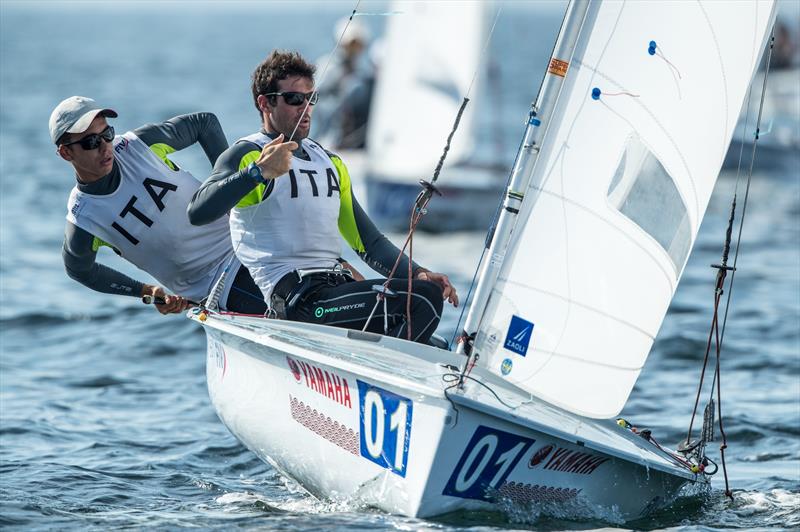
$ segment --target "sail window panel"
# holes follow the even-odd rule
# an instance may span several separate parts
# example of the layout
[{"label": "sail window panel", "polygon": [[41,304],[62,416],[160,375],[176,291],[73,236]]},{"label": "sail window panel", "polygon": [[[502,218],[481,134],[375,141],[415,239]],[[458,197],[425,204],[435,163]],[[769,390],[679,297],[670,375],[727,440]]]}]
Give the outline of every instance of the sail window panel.
[{"label": "sail window panel", "polygon": [[[527,299],[538,293],[552,294],[565,301],[572,299],[576,304],[591,308],[622,321],[632,323],[655,337],[674,290],[674,275],[668,258],[658,250],[658,245],[638,230],[607,212],[608,219],[602,219],[592,210],[563,200],[545,192],[539,198],[533,209],[529,222],[520,236],[520,244],[516,250],[506,279],[510,284],[500,287],[504,297],[528,308]],[[602,199],[603,191],[597,191]]]},{"label": "sail window panel", "polygon": [[607,196],[610,204],[657,241],[670,257],[677,276],[685,263],[691,247],[692,231],[686,206],[672,178],[652,152],[635,136],[631,136],[627,142],[619,163],[610,183]]}]

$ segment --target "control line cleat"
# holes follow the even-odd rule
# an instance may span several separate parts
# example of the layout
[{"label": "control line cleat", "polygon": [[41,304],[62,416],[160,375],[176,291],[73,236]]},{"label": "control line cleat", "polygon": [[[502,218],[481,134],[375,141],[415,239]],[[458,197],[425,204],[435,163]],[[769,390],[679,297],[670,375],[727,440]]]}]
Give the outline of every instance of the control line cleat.
[{"label": "control line cleat", "polygon": [[682,440],[678,445],[676,450],[683,454],[687,454],[693,451],[697,448],[700,443],[700,440],[692,440],[688,442],[686,440]]},{"label": "control line cleat", "polygon": [[375,284],[377,285],[372,285],[371,289],[376,292],[386,297],[396,297],[398,294],[394,291],[383,285]]}]

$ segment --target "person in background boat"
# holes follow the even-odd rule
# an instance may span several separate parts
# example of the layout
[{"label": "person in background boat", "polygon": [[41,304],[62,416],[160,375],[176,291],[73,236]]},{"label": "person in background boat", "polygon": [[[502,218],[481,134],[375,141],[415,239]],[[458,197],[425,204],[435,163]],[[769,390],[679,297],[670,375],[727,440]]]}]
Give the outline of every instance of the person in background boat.
[{"label": "person in background boat", "polygon": [[[296,53],[275,50],[254,71],[252,85],[253,100],[261,119],[261,130],[236,142],[219,157],[212,174],[195,194],[188,211],[191,222],[197,224],[211,223],[230,212],[231,233],[236,254],[248,268],[277,315],[294,320],[361,330],[369,320],[367,330],[407,338],[406,310],[409,260],[404,254],[389,286],[392,294],[376,310],[372,319],[368,320],[376,301],[375,285],[381,286],[386,279],[355,281],[340,267],[340,234],[367,264],[382,275],[388,275],[400,253],[374,226],[353,195],[347,168],[341,158],[309,138],[313,105],[317,102],[313,79],[316,68]],[[457,306],[459,296],[446,275],[432,272],[412,262],[411,339],[426,343],[437,327],[445,298]]]},{"label": "person in background boat", "polygon": [[798,48],[792,37],[791,33],[787,24],[781,21],[777,21],[775,25],[775,40],[771,68],[778,70],[785,69],[789,69],[794,66]]},{"label": "person in background boat", "polygon": [[[212,113],[197,113],[179,116],[159,124],[148,124],[117,137],[106,118],[117,118],[116,111],[98,105],[90,98],[74,96],[62,101],[52,112],[49,123],[51,139],[56,145],[58,155],[74,167],[76,183],[69,198],[65,235],[62,254],[67,273],[73,279],[98,292],[139,297],[149,295],[164,299],[164,304],[154,305],[163,314],[182,312],[190,305],[190,300],[199,301],[205,297],[230,263],[233,274],[222,298],[224,308],[240,312],[262,314],[267,310],[262,295],[245,268],[235,261],[226,218],[201,228],[190,225],[185,214],[190,199],[201,183],[169,159],[169,154],[199,142],[212,165],[228,145],[218,119]],[[155,278],[176,295],[168,294],[165,288],[137,281],[120,272],[96,262],[96,253],[101,246],[106,246]]]},{"label": "person in background boat", "polygon": [[324,78],[317,88],[322,103],[317,111],[321,119],[319,124],[322,137],[328,140],[335,149],[362,149],[366,147],[367,126],[377,70],[377,60],[380,49],[377,42],[370,47],[370,32],[366,25],[358,18],[344,17],[337,22],[334,32],[334,42],[339,42],[339,46],[333,53],[322,57],[316,62],[317,72],[321,72],[327,67]]}]

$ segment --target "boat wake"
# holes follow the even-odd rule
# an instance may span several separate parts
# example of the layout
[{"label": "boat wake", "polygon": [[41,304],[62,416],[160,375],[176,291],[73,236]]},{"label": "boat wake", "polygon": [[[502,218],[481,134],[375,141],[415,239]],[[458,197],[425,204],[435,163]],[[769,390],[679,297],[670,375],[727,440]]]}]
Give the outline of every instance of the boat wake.
[{"label": "boat wake", "polygon": [[544,520],[554,519],[572,521],[599,521],[607,524],[620,525],[626,522],[620,511],[616,506],[606,507],[593,503],[580,495],[572,499],[564,501],[530,502],[524,505],[506,498],[500,500],[499,505],[501,510],[507,517],[511,523],[532,525],[539,524]]},{"label": "boat wake", "polygon": [[226,493],[213,500],[222,507],[223,511],[230,512],[234,512],[238,514],[252,512],[261,515],[266,514],[285,513],[290,511],[278,507],[264,495],[252,492],[234,492],[230,493]]},{"label": "boat wake", "polygon": [[783,489],[773,489],[765,492],[753,491],[735,490],[733,503],[723,497],[714,498],[714,509],[719,512],[718,520],[722,523],[737,523],[737,526],[746,526],[778,526],[793,529],[800,527],[800,493]]}]

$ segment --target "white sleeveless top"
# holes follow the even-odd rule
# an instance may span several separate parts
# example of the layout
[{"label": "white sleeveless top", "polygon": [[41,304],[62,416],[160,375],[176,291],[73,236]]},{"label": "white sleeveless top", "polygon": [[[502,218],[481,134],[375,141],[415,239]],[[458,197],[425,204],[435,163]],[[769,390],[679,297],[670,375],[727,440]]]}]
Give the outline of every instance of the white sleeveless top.
[{"label": "white sleeveless top", "polygon": [[204,227],[190,225],[186,212],[189,202],[201,183],[186,171],[171,169],[131,131],[113,140],[114,155],[121,171],[120,184],[116,191],[107,195],[90,195],[73,188],[68,203],[67,220],[116,248],[125,259],[150,274],[171,292],[198,301],[205,297],[231,258],[232,250],[226,216]]},{"label": "white sleeveless top", "polygon": [[[237,257],[249,270],[268,302],[275,284],[285,275],[293,270],[336,266],[341,250],[338,222],[340,203],[339,176],[328,155],[320,145],[309,139],[302,139],[302,146],[310,157],[309,161],[293,157],[289,172],[275,179],[273,188],[261,202],[250,206],[233,208],[230,215],[231,234]],[[253,142],[261,148],[272,139],[262,133],[257,133],[239,140]]]}]

